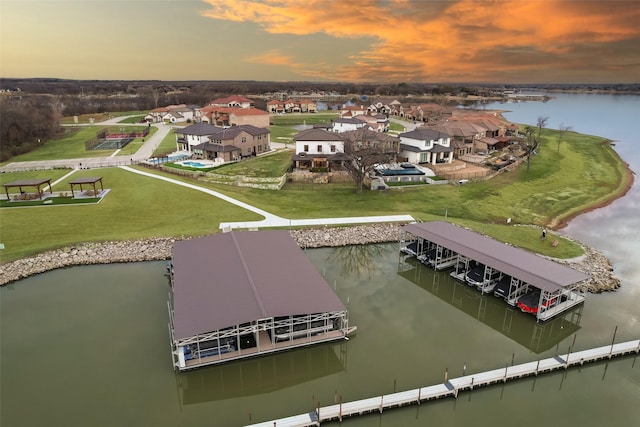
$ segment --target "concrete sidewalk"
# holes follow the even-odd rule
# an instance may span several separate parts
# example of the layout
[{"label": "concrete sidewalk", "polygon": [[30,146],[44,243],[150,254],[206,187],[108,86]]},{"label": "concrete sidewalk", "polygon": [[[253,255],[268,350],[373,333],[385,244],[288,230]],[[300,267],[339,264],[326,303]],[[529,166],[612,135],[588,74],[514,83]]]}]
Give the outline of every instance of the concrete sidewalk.
[{"label": "concrete sidewalk", "polygon": [[217,197],[225,201],[258,214],[265,218],[259,221],[237,222],[226,222],[220,224],[220,229],[226,230],[237,229],[246,229],[276,227],[292,227],[322,225],[368,224],[374,223],[391,222],[412,222],[416,220],[410,215],[373,216],[359,217],[326,218],[304,219],[289,219],[278,216],[227,196],[216,191],[170,178],[131,168],[127,166],[120,166],[121,169],[134,173],[174,184],[179,185]]}]

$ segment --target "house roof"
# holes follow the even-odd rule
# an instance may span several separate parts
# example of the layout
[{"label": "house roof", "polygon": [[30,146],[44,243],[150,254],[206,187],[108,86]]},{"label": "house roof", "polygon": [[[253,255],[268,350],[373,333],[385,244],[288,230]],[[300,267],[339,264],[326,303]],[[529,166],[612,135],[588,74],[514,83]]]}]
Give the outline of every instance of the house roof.
[{"label": "house roof", "polygon": [[202,136],[207,135],[211,135],[217,132],[222,129],[222,128],[206,123],[196,123],[181,129],[177,129],[173,132],[177,134],[189,135]]},{"label": "house roof", "polygon": [[423,141],[432,141],[437,140],[441,138],[449,138],[449,135],[430,128],[419,127],[411,131],[402,133],[398,136]]},{"label": "house roof", "polygon": [[555,292],[566,286],[574,284],[588,279],[589,275],[519,248],[514,247],[464,228],[442,221],[433,221],[422,223],[414,223],[403,226],[404,230],[414,235],[443,246],[467,257],[548,292]]},{"label": "house roof", "polygon": [[231,103],[237,102],[238,103],[252,103],[254,102],[249,99],[238,95],[234,95],[226,97],[215,99],[209,102],[210,105],[227,105]]},{"label": "house roof", "polygon": [[269,130],[266,128],[262,128],[251,125],[240,125],[227,128],[223,128],[206,123],[198,123],[175,131],[175,133],[186,135],[206,136],[210,136],[215,139],[232,139],[239,135],[240,133],[245,132],[253,136],[264,134],[268,134]]},{"label": "house roof", "polygon": [[176,242],[173,248],[173,282],[174,338],[181,339],[265,318],[327,312],[344,311],[345,307],[329,285],[286,230],[266,230],[222,233]]},{"label": "house roof", "polygon": [[343,137],[337,133],[318,128],[313,128],[311,129],[303,130],[293,137],[294,141],[344,141]]}]

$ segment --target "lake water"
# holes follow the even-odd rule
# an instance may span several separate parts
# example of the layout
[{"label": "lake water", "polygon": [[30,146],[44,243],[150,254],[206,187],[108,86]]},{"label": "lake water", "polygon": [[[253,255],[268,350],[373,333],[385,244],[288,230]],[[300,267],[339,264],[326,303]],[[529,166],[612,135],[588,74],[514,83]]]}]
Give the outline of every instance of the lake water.
[{"label": "lake water", "polygon": [[[609,344],[617,325],[616,342],[640,338],[640,279],[636,260],[640,249],[637,184],[627,196],[612,205],[577,218],[563,231],[605,251],[622,279],[622,288],[613,294],[589,295],[584,305],[555,320],[540,324],[491,296],[483,296],[447,276],[400,258],[397,244],[307,250],[309,257],[344,301],[349,300],[351,323],[359,326],[358,335],[349,341],[176,374],[171,364],[166,303],[169,290],[163,262],[77,267],[46,273],[0,288],[0,423],[3,427],[55,425],[235,426],[308,412],[319,402],[328,406],[340,398],[347,401],[441,382],[448,367],[450,377],[478,371],[549,357],[567,350],[574,340],[577,349]],[[457,400],[449,399],[347,420],[347,426],[497,425],[550,425],[615,426],[640,425],[640,362],[632,357],[460,394]],[[562,122],[581,132],[603,135],[619,141],[616,148],[635,170],[640,162],[634,146],[638,132],[639,97],[613,97],[597,95],[562,95],[547,103],[511,104],[494,108],[515,108],[509,119],[534,125],[538,115],[549,116],[551,128]],[[586,108],[584,104],[594,104],[581,115],[562,115],[562,111]],[[610,113],[623,129],[608,125]],[[604,125],[593,130],[594,116]]]}]

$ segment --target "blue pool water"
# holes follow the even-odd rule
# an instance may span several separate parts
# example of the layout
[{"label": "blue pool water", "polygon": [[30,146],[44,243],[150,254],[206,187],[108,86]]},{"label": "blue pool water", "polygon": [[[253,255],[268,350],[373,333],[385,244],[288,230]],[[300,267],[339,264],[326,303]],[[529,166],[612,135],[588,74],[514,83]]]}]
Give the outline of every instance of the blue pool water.
[{"label": "blue pool water", "polygon": [[190,161],[186,161],[182,163],[182,164],[186,166],[197,167],[205,167],[208,165],[202,164],[204,163]]}]

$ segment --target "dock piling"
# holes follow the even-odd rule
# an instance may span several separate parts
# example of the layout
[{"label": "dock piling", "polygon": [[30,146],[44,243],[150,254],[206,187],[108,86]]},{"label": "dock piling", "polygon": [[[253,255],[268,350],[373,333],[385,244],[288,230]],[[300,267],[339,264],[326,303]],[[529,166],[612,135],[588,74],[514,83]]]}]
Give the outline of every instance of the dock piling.
[{"label": "dock piling", "polygon": [[[505,367],[476,374],[468,381],[467,375],[449,380],[448,375],[448,367],[445,371],[445,383],[436,384],[411,390],[397,392],[397,378],[394,382],[394,393],[388,395],[385,402],[385,395],[363,399],[343,404],[343,396],[336,393],[338,403],[321,408],[319,400],[313,412],[282,419],[269,421],[251,425],[255,427],[276,427],[282,425],[297,427],[317,426],[326,421],[337,420],[341,422],[346,417],[375,412],[382,414],[385,409],[416,403],[420,404],[423,399],[428,401],[445,397],[458,397],[460,390],[473,390],[474,386],[485,386],[502,383],[500,398],[502,400],[506,382],[530,375],[555,371],[564,371],[559,387],[562,388],[568,375],[567,367],[606,360],[602,377],[602,382],[606,378],[609,363],[608,356],[617,357],[633,354],[634,362],[637,357],[635,353],[640,349],[640,339],[617,344],[612,345],[607,344],[603,346],[574,352],[573,346],[568,347],[568,353],[534,361],[513,365],[512,373],[509,374],[509,363],[505,362]],[[531,390],[535,390],[537,378],[533,382]],[[568,360],[573,351],[573,362]],[[249,412],[249,420],[252,421],[252,414]],[[314,395],[311,400],[316,400]],[[466,373],[466,362],[464,368]]]},{"label": "dock piling", "polygon": [[618,326],[616,325],[615,327],[613,336],[611,345],[611,349],[609,355],[609,359],[611,359],[612,358],[613,348],[617,331]]}]

